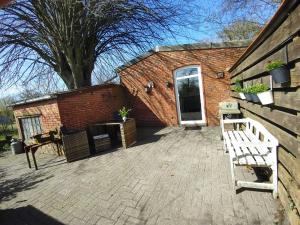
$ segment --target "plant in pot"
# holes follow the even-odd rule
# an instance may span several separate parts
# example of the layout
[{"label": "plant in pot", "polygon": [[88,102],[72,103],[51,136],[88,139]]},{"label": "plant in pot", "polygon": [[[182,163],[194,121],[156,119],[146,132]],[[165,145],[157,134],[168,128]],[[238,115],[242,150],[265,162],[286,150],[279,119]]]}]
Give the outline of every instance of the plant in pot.
[{"label": "plant in pot", "polygon": [[132,109],[127,109],[124,105],[119,111],[119,115],[121,116],[123,121],[126,122],[127,118],[128,115],[131,110]]},{"label": "plant in pot", "polygon": [[257,84],[250,86],[249,91],[250,95],[251,93],[251,98],[253,102],[258,103],[260,102],[259,97],[258,99],[257,93],[259,93],[259,85]]},{"label": "plant in pot", "polygon": [[236,92],[239,93],[241,99],[246,99],[245,94],[244,96],[243,89],[240,87],[236,86],[232,89]]},{"label": "plant in pot", "polygon": [[241,88],[243,88],[243,84],[241,80],[240,79],[236,79],[235,82],[235,86]]},{"label": "plant in pot", "polygon": [[257,95],[260,101],[263,105],[272,104],[274,102],[272,90],[269,90],[269,87],[265,84],[257,84],[257,88],[256,86],[257,91]]},{"label": "plant in pot", "polygon": [[246,87],[242,89],[242,91],[244,94],[246,100],[248,101],[252,101],[252,96],[250,92],[250,87]]},{"label": "plant in pot", "polygon": [[290,75],[289,70],[287,66],[288,65],[285,65],[283,61],[279,60],[272,60],[274,61],[270,61],[266,66],[267,71],[269,71],[272,78],[275,82],[276,83],[286,83],[290,81]]}]

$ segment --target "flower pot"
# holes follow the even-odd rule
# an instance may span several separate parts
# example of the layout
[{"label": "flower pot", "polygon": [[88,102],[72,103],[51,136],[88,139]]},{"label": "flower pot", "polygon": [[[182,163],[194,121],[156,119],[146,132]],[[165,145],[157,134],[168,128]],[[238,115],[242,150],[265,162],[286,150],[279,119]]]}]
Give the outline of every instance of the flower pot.
[{"label": "flower pot", "polygon": [[128,117],[122,117],[123,121],[126,122],[127,118]]},{"label": "flower pot", "polygon": [[255,94],[251,93],[251,98],[253,102],[257,103],[261,102],[260,101],[258,97],[257,94]]},{"label": "flower pot", "polygon": [[236,87],[243,88],[242,82],[240,81],[241,82],[236,82],[235,85]]},{"label": "flower pot", "polygon": [[240,98],[244,100],[245,99],[246,99],[245,95],[243,94],[245,93],[239,92],[239,94]]},{"label": "flower pot", "polygon": [[252,97],[250,93],[244,93],[246,101],[247,100],[248,101],[252,101]]},{"label": "flower pot", "polygon": [[270,91],[262,92],[263,93],[258,93],[257,95],[259,99],[263,105],[272,104],[274,102],[273,95],[273,94],[271,90]]},{"label": "flower pot", "polygon": [[281,67],[271,70],[270,73],[275,83],[286,83],[290,81],[290,75],[288,67],[285,65],[281,66]]}]

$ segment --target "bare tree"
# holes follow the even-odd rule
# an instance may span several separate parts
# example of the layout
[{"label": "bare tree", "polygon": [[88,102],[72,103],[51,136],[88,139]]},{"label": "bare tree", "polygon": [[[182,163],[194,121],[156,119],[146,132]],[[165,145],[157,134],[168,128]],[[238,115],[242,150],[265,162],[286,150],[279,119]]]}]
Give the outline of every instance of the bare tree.
[{"label": "bare tree", "polygon": [[236,21],[234,22],[228,26],[223,28],[222,30],[217,33],[219,38],[224,41],[244,40],[250,40],[254,38],[258,33],[261,30],[262,26],[256,22],[248,21]]},{"label": "bare tree", "polygon": [[49,82],[57,73],[69,89],[78,88],[91,85],[92,73],[97,65],[98,76],[109,76],[104,72],[121,61],[140,52],[153,45],[153,41],[161,39],[164,32],[171,32],[170,26],[179,21],[179,12],[183,12],[175,5],[169,4],[173,1],[150,0],[146,1],[140,0],[16,0],[14,4],[0,11],[0,57],[2,61],[0,65],[0,84],[9,85],[21,80],[25,83],[38,79]]}]

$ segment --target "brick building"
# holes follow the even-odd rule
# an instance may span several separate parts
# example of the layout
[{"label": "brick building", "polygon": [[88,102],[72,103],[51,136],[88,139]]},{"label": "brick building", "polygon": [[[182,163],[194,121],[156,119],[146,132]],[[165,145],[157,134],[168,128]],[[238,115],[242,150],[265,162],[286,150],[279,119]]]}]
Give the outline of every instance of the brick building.
[{"label": "brick building", "polygon": [[164,125],[171,126],[180,124],[183,125],[216,125],[219,123],[218,116],[218,103],[230,98],[229,75],[227,71],[245,50],[246,42],[227,42],[229,43],[205,44],[196,44],[166,47],[158,47],[135,59],[122,66],[117,70],[121,78],[121,82],[124,86],[128,93],[128,103],[133,110],[133,116],[136,120],[138,125]]},{"label": "brick building", "polygon": [[230,97],[228,68],[238,59],[244,50],[247,43],[241,42],[228,42],[230,43],[206,44],[197,44],[156,48],[116,69],[121,79],[121,85],[110,84],[93,86],[88,88],[57,93],[14,104],[13,108],[21,138],[26,139],[36,133],[45,132],[56,129],[62,124],[68,129],[74,129],[79,130],[86,129],[89,124],[106,121],[114,119],[114,114],[124,105],[132,108],[131,116],[135,118],[138,126],[166,126],[187,125],[218,125],[218,103]]},{"label": "brick building", "polygon": [[67,129],[81,130],[86,129],[88,125],[97,122],[112,120],[114,119],[114,114],[125,104],[124,91],[120,85],[107,84],[109,85],[99,85],[72,91],[61,92],[22,102],[17,103],[12,106],[19,130],[19,134],[22,139],[26,139],[35,134],[41,132],[47,132],[59,128],[62,123]]}]

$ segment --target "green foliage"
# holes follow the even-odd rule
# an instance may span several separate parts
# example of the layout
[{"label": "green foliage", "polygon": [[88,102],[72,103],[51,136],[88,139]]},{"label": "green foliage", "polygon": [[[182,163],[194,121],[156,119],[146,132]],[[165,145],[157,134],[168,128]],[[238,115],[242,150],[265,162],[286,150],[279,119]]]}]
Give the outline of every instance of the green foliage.
[{"label": "green foliage", "polygon": [[258,83],[260,84],[254,84],[254,85],[243,88],[242,91],[244,93],[248,93],[255,94],[264,92],[268,90],[269,89],[267,85],[266,84],[262,84]]},{"label": "green foliage", "polygon": [[123,119],[123,117],[127,117],[129,113],[132,109],[128,109],[124,106],[123,105],[122,109],[119,110],[119,114]]},{"label": "green foliage", "polygon": [[234,91],[239,93],[244,91],[243,90],[242,88],[238,86],[234,86],[233,89]]},{"label": "green foliage", "polygon": [[266,66],[266,70],[269,71],[276,69],[284,65],[284,62],[281,60],[272,60],[274,61],[270,61]]}]

